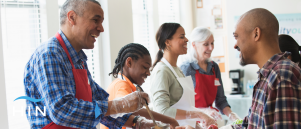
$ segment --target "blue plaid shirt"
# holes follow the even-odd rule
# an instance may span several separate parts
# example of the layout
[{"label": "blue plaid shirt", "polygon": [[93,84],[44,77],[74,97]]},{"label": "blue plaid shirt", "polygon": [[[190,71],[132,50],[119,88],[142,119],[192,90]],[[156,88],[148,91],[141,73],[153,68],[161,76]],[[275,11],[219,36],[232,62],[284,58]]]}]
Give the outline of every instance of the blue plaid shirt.
[{"label": "blue plaid shirt", "polygon": [[[95,82],[94,82],[88,69],[87,72],[92,92],[92,102],[85,101],[76,99],[75,96],[76,91],[75,88],[75,84],[72,71],[72,67],[64,50],[60,45],[56,37],[53,37],[46,42],[40,45],[33,54],[26,65],[24,75],[24,82],[26,94],[29,97],[37,99],[45,98],[40,102],[34,102],[26,101],[27,107],[30,107],[30,112],[26,111],[27,117],[32,129],[41,128],[52,122],[58,125],[76,128],[89,128],[96,129],[96,125],[100,122],[108,127],[113,129],[122,127],[131,114],[125,115],[116,119],[109,116],[104,116],[108,109],[108,98],[109,94],[104,90]],[[82,63],[83,61],[86,69],[88,64],[86,64],[87,58],[85,54],[82,50],[77,53],[61,30],[59,32],[65,43],[76,69],[82,69]],[[42,111],[46,110],[46,116],[43,116],[40,112],[36,117],[36,107],[39,107]],[[95,110],[96,103],[100,109],[100,116],[95,118]]]}]

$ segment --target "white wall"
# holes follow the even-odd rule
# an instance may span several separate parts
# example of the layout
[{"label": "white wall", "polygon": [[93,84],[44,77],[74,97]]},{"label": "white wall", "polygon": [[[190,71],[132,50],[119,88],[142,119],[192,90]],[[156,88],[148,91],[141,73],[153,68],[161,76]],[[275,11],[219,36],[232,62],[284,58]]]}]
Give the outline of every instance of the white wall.
[{"label": "white wall", "polygon": [[105,90],[109,85],[112,82],[113,78],[107,75],[113,70],[115,63],[115,59],[117,58],[119,50],[124,46],[129,43],[131,43],[134,41],[133,34],[132,10],[132,1],[130,0],[102,0],[100,2],[104,11],[104,16],[105,20],[104,21],[103,26],[109,28],[104,28],[104,31],[99,38],[101,44],[99,45],[100,47],[100,53],[102,53],[102,57],[100,57],[101,73],[101,80],[102,86]]},{"label": "white wall", "polygon": [[232,69],[244,69],[245,72],[244,83],[246,86],[247,80],[252,79],[257,79],[257,73],[256,73],[259,69],[257,65],[250,65],[243,67],[239,65],[239,58],[236,58],[236,50],[233,48],[236,41],[233,37],[234,28],[236,23],[234,22],[234,18],[235,16],[239,16],[248,11],[254,8],[263,8],[267,9],[273,13],[274,14],[298,13],[301,13],[301,7],[300,9],[301,1],[299,0],[248,0],[223,0],[226,5],[225,6],[226,19],[226,24],[223,25],[227,27],[224,32],[228,39],[229,61],[230,63],[229,68]]},{"label": "white wall", "polygon": [[60,26],[59,19],[59,11],[58,0],[46,0],[46,7],[47,13],[46,11],[47,21],[48,39],[49,38],[53,37],[58,31]]},{"label": "white wall", "polygon": [[[0,17],[0,101],[2,106],[0,106],[0,124],[1,128],[8,129],[8,117],[7,110],[6,93],[5,81],[4,70],[4,62],[3,49],[2,36],[1,19]],[[0,2],[0,15],[1,13],[1,0]]]},{"label": "white wall", "polygon": [[[226,41],[226,37],[224,33],[225,27],[224,25],[223,29],[215,29],[214,18],[214,17],[212,14],[212,8],[216,5],[220,5],[222,9],[223,6],[222,1],[223,0],[203,0],[203,8],[197,8],[195,7],[195,15],[196,26],[194,27],[198,27],[200,26],[210,28],[214,36],[215,40],[222,39],[224,40],[222,41]],[[229,69],[229,62],[226,60],[225,63],[225,72],[221,73],[221,77],[223,82],[224,88],[225,93],[227,94],[231,92],[231,86],[230,88],[229,83],[231,80],[230,81],[228,73]],[[226,48],[224,48],[224,54],[225,58],[229,57],[228,56],[228,49]],[[218,50],[216,49],[214,50],[213,49],[212,55],[214,55],[214,53],[220,53],[216,51]],[[227,42],[223,42],[224,44],[222,45],[227,46]],[[219,44],[216,41],[216,47],[217,48]],[[225,21],[224,18],[223,21]]]}]

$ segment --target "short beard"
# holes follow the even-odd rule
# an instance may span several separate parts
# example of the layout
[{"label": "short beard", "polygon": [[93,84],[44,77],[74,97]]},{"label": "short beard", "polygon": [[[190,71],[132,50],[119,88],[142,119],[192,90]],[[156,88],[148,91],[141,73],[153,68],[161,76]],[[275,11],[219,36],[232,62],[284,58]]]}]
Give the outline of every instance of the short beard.
[{"label": "short beard", "polygon": [[241,66],[246,66],[247,64],[241,54],[240,62],[239,62]]}]

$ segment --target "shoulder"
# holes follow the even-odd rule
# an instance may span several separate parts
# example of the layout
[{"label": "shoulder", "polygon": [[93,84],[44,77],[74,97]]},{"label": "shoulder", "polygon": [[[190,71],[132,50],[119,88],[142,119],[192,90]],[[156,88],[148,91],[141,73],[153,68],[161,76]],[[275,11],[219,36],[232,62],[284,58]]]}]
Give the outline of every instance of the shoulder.
[{"label": "shoulder", "polygon": [[63,60],[63,54],[65,53],[63,48],[61,46],[58,41],[55,37],[50,38],[48,41],[47,41],[41,44],[35,51],[33,55],[34,56],[39,59],[54,59],[52,58],[48,58],[51,57],[55,57],[59,60]]},{"label": "shoulder", "polygon": [[50,65],[54,63],[60,64],[64,60],[63,55],[64,51],[55,37],[52,37],[47,41],[38,46],[34,52],[31,56],[26,66],[28,68],[33,66],[34,65],[41,65],[46,64]]},{"label": "shoulder", "polygon": [[108,86],[107,91],[110,95],[111,94],[114,92],[118,92],[117,91],[122,88],[123,89],[127,89],[131,90],[130,84],[127,84],[129,83],[119,78],[116,79]]},{"label": "shoulder", "polygon": [[155,74],[163,72],[163,73],[168,72],[169,73],[170,72],[171,74],[171,71],[167,65],[161,62],[158,62],[154,68],[152,72],[152,74]]},{"label": "shoulder", "polygon": [[180,66],[180,68],[185,76],[186,76],[190,73],[192,72],[190,71],[194,71],[193,67],[192,67],[190,62],[187,61],[183,62]]},{"label": "shoulder", "polygon": [[211,60],[212,66],[215,70],[216,73],[220,73],[220,69],[218,64],[216,62],[212,61]]},{"label": "shoulder", "polygon": [[[296,63],[295,63],[288,59],[283,59],[278,61],[270,72],[272,72],[269,74],[271,74],[268,79],[276,81],[275,82],[289,82],[295,85],[300,85],[301,77],[301,70]],[[279,79],[278,81],[277,81],[274,80]]]},{"label": "shoulder", "polygon": [[109,85],[108,89],[112,89],[113,88],[114,89],[122,87],[129,87],[130,89],[130,85],[129,85],[127,81],[126,83],[126,81],[119,78],[117,78]]}]

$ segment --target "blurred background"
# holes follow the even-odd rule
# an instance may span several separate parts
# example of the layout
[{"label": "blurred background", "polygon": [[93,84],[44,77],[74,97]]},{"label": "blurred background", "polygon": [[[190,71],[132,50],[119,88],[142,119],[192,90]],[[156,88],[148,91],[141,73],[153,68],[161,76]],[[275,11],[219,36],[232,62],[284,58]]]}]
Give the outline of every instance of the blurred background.
[{"label": "blurred background", "polygon": [[[287,34],[293,37],[301,45],[301,0],[192,0],[99,0],[106,16],[103,24],[105,30],[98,39],[94,50],[85,50],[88,57],[88,66],[93,78],[104,90],[114,79],[107,75],[112,69],[119,50],[125,45],[133,42],[142,44],[150,51],[153,61],[158,50],[155,38],[156,31],[162,23],[169,22],[176,22],[181,24],[184,28],[188,39],[192,30],[196,27],[201,26],[209,28],[214,33],[215,47],[212,54],[212,59],[218,63],[222,73],[222,79],[227,97],[233,111],[243,118],[247,113],[252,101],[251,99],[252,87],[257,80],[258,65],[250,65],[243,67],[239,65],[239,53],[234,48],[235,40],[233,36],[234,29],[236,22],[241,15],[251,9],[256,8],[265,8],[274,13],[280,23],[279,34]],[[0,112],[1,128],[8,129],[26,129],[30,128],[25,115],[26,106],[24,100],[13,102],[18,96],[25,96],[23,82],[23,73],[25,65],[38,45],[55,35],[59,28],[59,16],[60,8],[66,0],[0,0],[0,68],[0,92],[1,108]],[[180,65],[184,58],[180,55],[178,63]],[[144,88],[149,89],[146,81]]]}]

